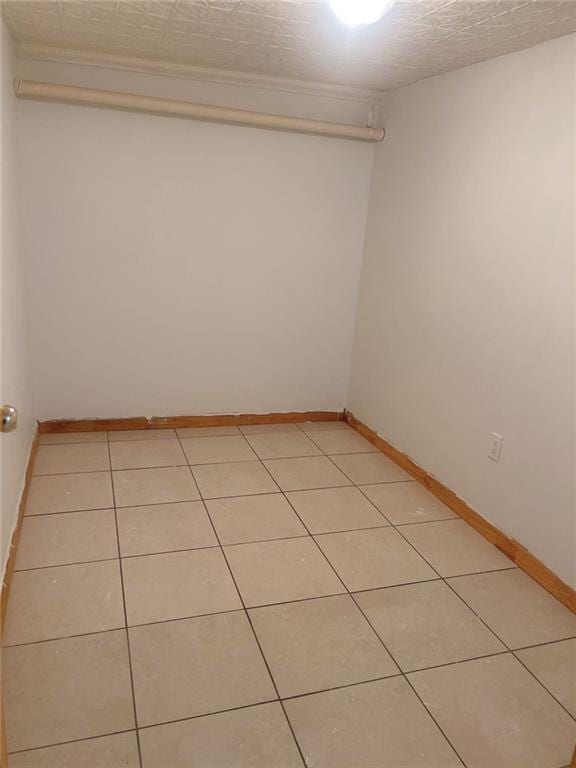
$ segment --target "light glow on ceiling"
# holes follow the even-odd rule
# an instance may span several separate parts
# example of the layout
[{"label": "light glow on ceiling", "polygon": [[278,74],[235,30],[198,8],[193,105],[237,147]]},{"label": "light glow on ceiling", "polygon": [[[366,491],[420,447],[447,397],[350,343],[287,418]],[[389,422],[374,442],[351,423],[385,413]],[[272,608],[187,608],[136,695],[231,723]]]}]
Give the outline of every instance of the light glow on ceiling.
[{"label": "light glow on ceiling", "polygon": [[329,0],[330,6],[338,18],[344,23],[349,26],[353,26],[366,25],[374,23],[383,17],[390,9],[395,0]]}]

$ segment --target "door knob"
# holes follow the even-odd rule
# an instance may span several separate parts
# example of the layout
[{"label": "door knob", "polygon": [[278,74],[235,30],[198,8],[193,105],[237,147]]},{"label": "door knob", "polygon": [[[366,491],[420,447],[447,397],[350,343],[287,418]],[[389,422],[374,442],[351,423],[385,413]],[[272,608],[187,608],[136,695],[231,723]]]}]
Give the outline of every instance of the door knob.
[{"label": "door knob", "polygon": [[18,416],[17,415],[17,409],[10,405],[5,405],[0,408],[1,419],[0,426],[0,432],[10,432],[16,429]]}]

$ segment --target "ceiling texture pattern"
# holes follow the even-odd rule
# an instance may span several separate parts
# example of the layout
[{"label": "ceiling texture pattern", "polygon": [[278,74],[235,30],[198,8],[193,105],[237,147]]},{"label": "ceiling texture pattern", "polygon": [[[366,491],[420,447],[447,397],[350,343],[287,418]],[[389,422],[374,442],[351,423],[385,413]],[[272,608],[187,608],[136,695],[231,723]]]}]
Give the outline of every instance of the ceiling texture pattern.
[{"label": "ceiling texture pattern", "polygon": [[10,0],[3,3],[5,17],[15,41],[32,56],[35,47],[51,48],[52,56],[73,52],[89,53],[103,65],[109,57],[121,57],[205,68],[384,91],[576,31],[576,0],[397,0],[391,11],[379,22],[369,27],[346,28],[335,17],[325,0]]}]

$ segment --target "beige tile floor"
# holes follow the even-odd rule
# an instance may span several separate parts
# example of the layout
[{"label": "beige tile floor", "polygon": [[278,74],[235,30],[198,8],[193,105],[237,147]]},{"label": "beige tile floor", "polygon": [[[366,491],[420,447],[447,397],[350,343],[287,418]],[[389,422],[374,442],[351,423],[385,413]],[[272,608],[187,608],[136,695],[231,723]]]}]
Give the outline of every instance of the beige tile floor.
[{"label": "beige tile floor", "polygon": [[566,768],[576,739],[576,617],[351,428],[341,422],[47,435],[42,436],[14,574],[4,638],[3,685],[10,768],[407,768]]}]

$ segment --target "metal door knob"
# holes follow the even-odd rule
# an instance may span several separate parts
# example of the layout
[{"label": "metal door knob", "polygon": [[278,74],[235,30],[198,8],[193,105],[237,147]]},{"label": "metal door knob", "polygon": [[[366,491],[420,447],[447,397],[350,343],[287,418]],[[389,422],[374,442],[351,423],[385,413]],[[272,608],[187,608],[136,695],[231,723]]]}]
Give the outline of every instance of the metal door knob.
[{"label": "metal door knob", "polygon": [[0,408],[1,416],[1,421],[0,432],[10,432],[16,429],[17,425],[17,409],[10,405],[5,405]]}]

